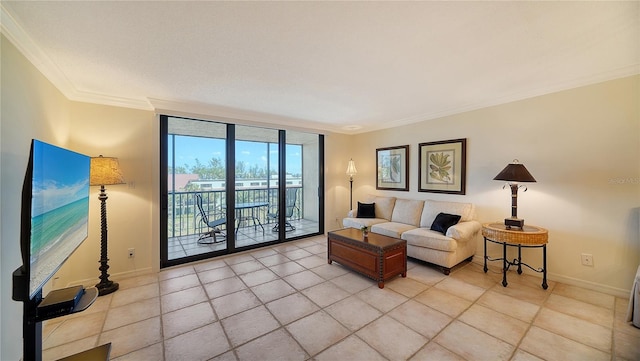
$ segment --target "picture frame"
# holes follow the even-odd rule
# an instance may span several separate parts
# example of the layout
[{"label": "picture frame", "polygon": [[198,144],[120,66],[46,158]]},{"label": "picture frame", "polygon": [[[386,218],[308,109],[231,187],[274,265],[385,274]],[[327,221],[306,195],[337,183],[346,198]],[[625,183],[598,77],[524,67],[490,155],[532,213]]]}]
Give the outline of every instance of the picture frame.
[{"label": "picture frame", "polygon": [[466,190],[466,138],[449,140],[423,143],[419,143],[419,159],[418,192],[426,192],[456,194],[464,195]]},{"label": "picture frame", "polygon": [[409,191],[409,145],[398,146],[376,149],[376,166],[377,172],[376,189],[381,190]]}]

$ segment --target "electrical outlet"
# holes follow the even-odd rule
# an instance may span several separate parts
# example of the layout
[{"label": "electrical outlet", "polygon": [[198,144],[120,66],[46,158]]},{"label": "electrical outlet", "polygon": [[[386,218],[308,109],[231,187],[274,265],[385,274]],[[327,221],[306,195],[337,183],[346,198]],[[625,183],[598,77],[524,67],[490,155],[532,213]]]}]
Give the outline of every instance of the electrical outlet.
[{"label": "electrical outlet", "polygon": [[135,249],[133,248],[129,248],[128,251],[128,258],[134,258],[135,256]]},{"label": "electrical outlet", "polygon": [[593,256],[592,254],[582,253],[581,256],[582,265],[589,266],[593,266]]}]

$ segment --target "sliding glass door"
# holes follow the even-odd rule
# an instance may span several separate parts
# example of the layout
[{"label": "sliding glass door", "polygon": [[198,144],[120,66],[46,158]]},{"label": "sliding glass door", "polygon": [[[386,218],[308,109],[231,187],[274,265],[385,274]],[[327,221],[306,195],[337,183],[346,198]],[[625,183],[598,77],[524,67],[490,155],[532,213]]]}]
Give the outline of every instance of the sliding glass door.
[{"label": "sliding glass door", "polygon": [[216,122],[161,116],[161,200],[161,267],[208,258],[321,233],[323,232],[323,178],[322,169],[323,135]]}]

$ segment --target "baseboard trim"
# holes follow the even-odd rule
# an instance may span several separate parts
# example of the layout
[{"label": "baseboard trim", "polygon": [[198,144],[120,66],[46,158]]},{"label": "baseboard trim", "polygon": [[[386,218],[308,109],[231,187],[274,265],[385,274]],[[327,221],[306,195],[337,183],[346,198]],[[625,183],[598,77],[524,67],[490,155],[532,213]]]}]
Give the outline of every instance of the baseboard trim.
[{"label": "baseboard trim", "polygon": [[[140,269],[112,274],[109,276],[111,281],[117,282],[120,280],[125,279],[131,277],[139,276],[153,273],[153,269],[150,267]],[[66,287],[74,286],[78,285],[82,285],[86,287],[91,287],[99,283],[100,279],[98,277],[79,280],[68,283]]]}]

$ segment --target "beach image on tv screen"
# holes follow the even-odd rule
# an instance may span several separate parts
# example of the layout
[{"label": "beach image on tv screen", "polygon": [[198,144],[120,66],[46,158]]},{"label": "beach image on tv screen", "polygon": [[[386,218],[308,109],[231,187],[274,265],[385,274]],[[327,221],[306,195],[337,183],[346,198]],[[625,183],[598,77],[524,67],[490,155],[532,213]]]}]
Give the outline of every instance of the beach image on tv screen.
[{"label": "beach image on tv screen", "polygon": [[30,258],[30,293],[31,297],[50,278],[88,235],[89,180],[90,170],[90,157],[35,140],[33,146],[33,165],[31,221]]}]

